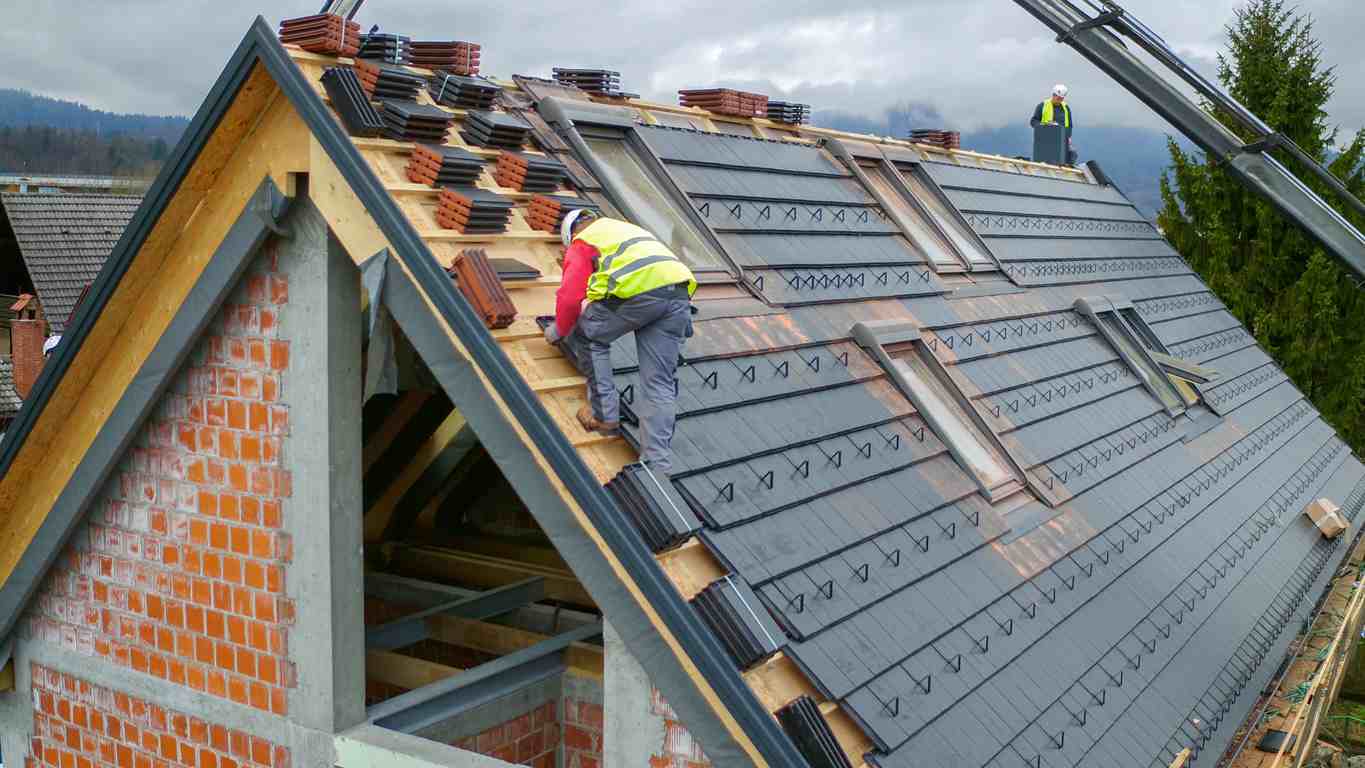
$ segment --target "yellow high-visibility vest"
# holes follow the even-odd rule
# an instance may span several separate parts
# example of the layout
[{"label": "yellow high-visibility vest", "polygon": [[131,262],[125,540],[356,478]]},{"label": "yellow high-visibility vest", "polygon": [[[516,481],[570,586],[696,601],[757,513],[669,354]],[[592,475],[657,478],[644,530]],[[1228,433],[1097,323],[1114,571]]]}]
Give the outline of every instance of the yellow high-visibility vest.
[{"label": "yellow high-visibility vest", "polygon": [[[1043,101],[1041,116],[1041,122],[1044,124],[1054,124],[1054,102],[1050,99]],[[1063,113],[1064,127],[1071,128],[1071,117],[1068,105],[1063,101],[1061,105]]]},{"label": "yellow high-visibility vest", "polygon": [[689,296],[695,292],[697,284],[692,273],[667,246],[646,230],[628,222],[601,217],[589,225],[575,238],[594,246],[599,254],[596,270],[589,278],[587,296],[590,301],[599,301],[608,297],[626,299],[659,288],[676,284],[687,283]]}]

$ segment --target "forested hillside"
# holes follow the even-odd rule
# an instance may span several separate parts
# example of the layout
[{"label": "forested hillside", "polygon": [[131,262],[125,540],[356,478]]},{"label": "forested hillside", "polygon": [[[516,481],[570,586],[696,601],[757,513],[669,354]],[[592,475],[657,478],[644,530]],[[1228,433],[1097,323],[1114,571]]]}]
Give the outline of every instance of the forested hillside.
[{"label": "forested hillside", "polygon": [[44,125],[77,131],[86,131],[102,136],[123,135],[148,139],[160,139],[172,145],[176,142],[188,123],[187,118],[175,116],[154,116],[139,114],[116,114],[94,109],[79,103],[54,99],[19,90],[0,88],[0,126],[14,126]]},{"label": "forested hillside", "polygon": [[0,173],[85,174],[150,178],[154,176],[169,152],[170,145],[164,139],[125,135],[102,135],[89,131],[61,129],[50,126],[30,126],[22,127],[2,126],[0,130]]}]

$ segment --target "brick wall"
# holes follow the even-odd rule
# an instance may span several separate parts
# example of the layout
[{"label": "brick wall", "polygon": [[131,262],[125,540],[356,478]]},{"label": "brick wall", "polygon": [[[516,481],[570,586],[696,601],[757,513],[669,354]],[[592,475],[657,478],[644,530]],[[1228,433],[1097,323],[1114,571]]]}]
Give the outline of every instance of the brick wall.
[{"label": "brick wall", "polygon": [[603,732],[604,712],[601,704],[589,701],[582,701],[567,697],[563,700],[564,714],[564,734],[563,738],[564,768],[601,768],[603,760]]},{"label": "brick wall", "polygon": [[651,713],[663,719],[665,728],[663,744],[649,759],[649,768],[710,768],[711,764],[704,754],[700,745],[683,725],[656,687],[651,686],[651,696],[650,707]]},{"label": "brick wall", "polygon": [[[289,415],[280,378],[289,363],[289,341],[278,337],[279,319],[288,306],[288,282],[276,269],[271,248],[251,268],[199,342],[89,510],[87,519],[54,565],[22,627],[26,640],[58,644],[79,654],[278,716],[288,713],[287,691],[297,685],[289,653],[289,630],[296,608],[284,589],[293,543],[283,527],[293,486],[287,449]],[[227,760],[215,765],[250,764]]]},{"label": "brick wall", "polygon": [[560,728],[556,714],[555,701],[549,701],[526,713],[476,735],[457,740],[454,744],[458,748],[493,757],[511,763],[539,768],[556,768],[556,754],[560,744]]},{"label": "brick wall", "polygon": [[160,707],[156,703],[138,699],[38,665],[33,665],[34,729],[25,768],[91,768],[95,765],[134,768],[144,766],[162,768],[172,765],[194,768],[291,768],[289,750],[259,738]]}]

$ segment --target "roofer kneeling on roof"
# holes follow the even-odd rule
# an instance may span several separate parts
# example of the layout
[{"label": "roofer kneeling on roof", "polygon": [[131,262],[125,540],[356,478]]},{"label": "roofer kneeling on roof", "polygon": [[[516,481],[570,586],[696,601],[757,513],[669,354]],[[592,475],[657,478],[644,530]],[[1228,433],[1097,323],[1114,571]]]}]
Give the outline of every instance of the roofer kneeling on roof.
[{"label": "roofer kneeling on roof", "polygon": [[1073,124],[1073,116],[1069,105],[1065,100],[1070,90],[1063,84],[1056,84],[1050,97],[1042,102],[1036,107],[1030,122],[1031,127],[1061,124],[1065,130],[1067,145],[1067,160],[1068,164],[1074,165],[1077,158],[1072,142]]},{"label": "roofer kneeling on roof", "polygon": [[586,430],[615,435],[619,430],[619,396],[615,385],[610,351],[613,341],[634,331],[640,375],[636,400],[643,433],[641,460],[654,469],[669,473],[677,396],[676,369],[684,340],[692,335],[690,298],[698,286],[692,273],[665,244],[644,229],[628,222],[599,216],[583,208],[568,212],[561,226],[561,236],[566,248],[562,279],[557,295],[555,321],[544,330],[548,343],[561,343],[588,381],[588,402],[576,415]]}]

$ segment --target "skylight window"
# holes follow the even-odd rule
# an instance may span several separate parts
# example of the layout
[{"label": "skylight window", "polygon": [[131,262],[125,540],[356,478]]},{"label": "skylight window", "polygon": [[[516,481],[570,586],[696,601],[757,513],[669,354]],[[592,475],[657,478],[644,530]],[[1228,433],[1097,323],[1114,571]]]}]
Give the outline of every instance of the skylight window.
[{"label": "skylight window", "polygon": [[887,178],[887,174],[896,172],[881,164],[875,163],[861,166],[878,196],[887,203],[888,211],[907,235],[910,242],[938,267],[955,267],[964,265],[945,235],[930,221],[926,212],[902,195]]},{"label": "skylight window", "polygon": [[919,414],[945,444],[958,464],[973,477],[987,498],[996,501],[1023,487],[1019,475],[1002,447],[973,419],[963,398],[957,395],[934,365],[932,355],[921,340],[918,327],[894,321],[858,323],[852,331],[855,340],[876,357],[898,387],[914,405]]},{"label": "skylight window", "polygon": [[922,169],[914,165],[897,164],[897,168],[908,189],[917,201],[926,208],[941,230],[946,234],[963,258],[975,267],[994,266],[994,262],[974,234],[953,210],[948,202]]},{"label": "skylight window", "polygon": [[[1188,392],[1173,382],[1154,355],[1152,345],[1160,343],[1126,300],[1113,300],[1106,297],[1093,297],[1077,299],[1075,308],[1091,319],[1104,337],[1154,397],[1173,415],[1183,410],[1192,403],[1192,389]],[[1141,326],[1141,331],[1135,329],[1125,317],[1128,312]],[[1164,356],[1164,352],[1155,352]]]},{"label": "skylight window", "polygon": [[642,164],[627,140],[621,137],[585,136],[583,136],[594,157],[597,175],[615,201],[625,209],[624,213],[663,242],[689,266],[704,268],[722,268],[722,262],[687,221],[685,211],[668,199],[662,187]]}]

